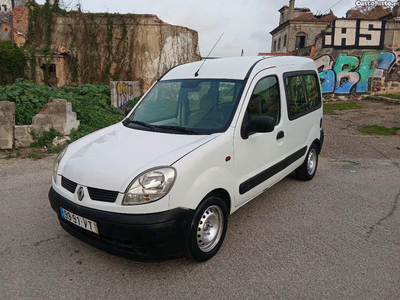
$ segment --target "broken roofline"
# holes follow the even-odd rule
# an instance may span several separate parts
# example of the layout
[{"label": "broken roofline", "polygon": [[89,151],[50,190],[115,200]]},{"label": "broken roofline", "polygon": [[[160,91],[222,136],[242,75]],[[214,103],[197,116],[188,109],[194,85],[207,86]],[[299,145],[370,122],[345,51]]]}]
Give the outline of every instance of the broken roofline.
[{"label": "broken roofline", "polygon": [[[323,20],[319,19],[313,20],[292,19],[293,20],[289,20],[284,23],[283,23],[271,31],[270,32],[271,35],[273,35],[278,32],[283,28],[290,24],[291,23],[295,23],[299,24],[299,23],[303,24],[316,23],[326,23],[328,26],[328,24],[333,22],[335,20]],[[336,20],[336,17],[335,18]]]}]

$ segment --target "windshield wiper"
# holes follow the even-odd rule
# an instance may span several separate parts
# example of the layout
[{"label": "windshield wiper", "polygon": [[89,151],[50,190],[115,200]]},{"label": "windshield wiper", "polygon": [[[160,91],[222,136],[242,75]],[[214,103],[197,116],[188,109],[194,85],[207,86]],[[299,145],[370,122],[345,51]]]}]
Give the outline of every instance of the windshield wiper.
[{"label": "windshield wiper", "polygon": [[177,126],[159,125],[155,125],[156,128],[166,129],[175,131],[191,133],[197,135],[200,134],[192,129],[184,127]]},{"label": "windshield wiper", "polygon": [[136,124],[149,128],[154,130],[154,126],[150,124],[140,121],[136,120],[128,120],[128,121],[125,125],[133,123]]}]

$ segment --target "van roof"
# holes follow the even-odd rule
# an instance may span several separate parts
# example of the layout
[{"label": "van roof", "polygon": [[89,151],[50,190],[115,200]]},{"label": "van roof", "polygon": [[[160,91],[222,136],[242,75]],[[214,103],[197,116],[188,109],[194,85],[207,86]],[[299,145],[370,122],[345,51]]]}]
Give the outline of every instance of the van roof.
[{"label": "van roof", "polygon": [[194,75],[204,61],[189,63],[177,66],[171,69],[162,76],[159,80],[190,79],[229,79],[242,80],[246,78],[251,70],[257,71],[272,67],[277,67],[287,65],[298,65],[299,69],[309,69],[313,70],[316,68],[313,60],[308,58],[292,56],[256,56],[252,57],[238,57],[215,59],[208,59],[201,68],[197,77]]}]

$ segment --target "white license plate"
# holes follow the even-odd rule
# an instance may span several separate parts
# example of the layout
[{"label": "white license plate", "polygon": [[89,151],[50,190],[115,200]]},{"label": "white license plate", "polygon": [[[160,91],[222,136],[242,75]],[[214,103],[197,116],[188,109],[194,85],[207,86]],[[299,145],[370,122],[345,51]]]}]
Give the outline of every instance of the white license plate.
[{"label": "white license plate", "polygon": [[97,223],[93,221],[77,215],[61,207],[60,206],[61,218],[62,218],[78,226],[94,233],[99,234],[98,228],[97,227]]}]

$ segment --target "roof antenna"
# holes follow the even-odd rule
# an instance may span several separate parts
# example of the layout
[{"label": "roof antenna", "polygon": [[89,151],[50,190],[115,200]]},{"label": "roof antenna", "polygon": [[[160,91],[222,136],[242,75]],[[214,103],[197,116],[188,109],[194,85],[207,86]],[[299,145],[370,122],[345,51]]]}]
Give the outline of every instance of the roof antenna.
[{"label": "roof antenna", "polygon": [[199,74],[199,72],[202,67],[207,59],[208,59],[211,53],[215,47],[218,43],[220,39],[221,39],[224,34],[223,32],[211,50],[207,56],[204,60],[203,62],[197,71],[196,70],[195,76],[196,78]]}]

